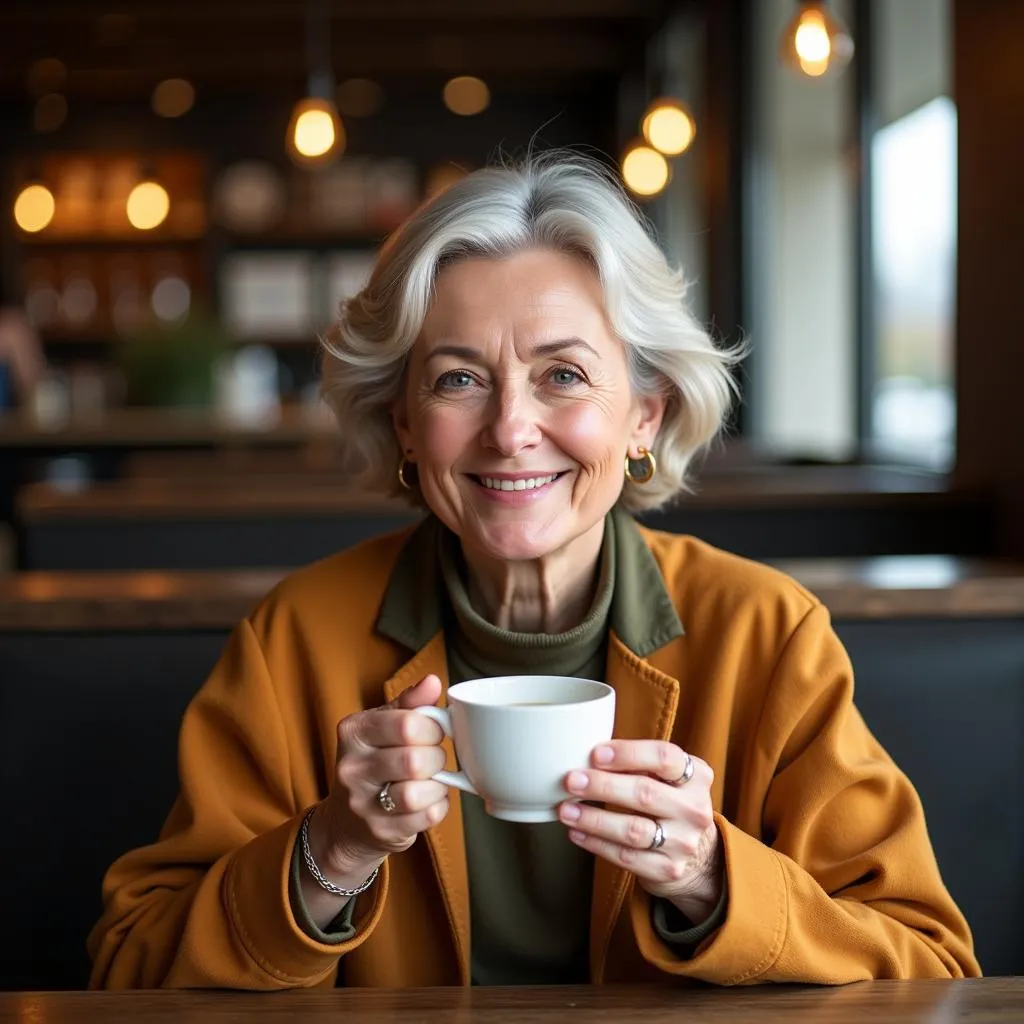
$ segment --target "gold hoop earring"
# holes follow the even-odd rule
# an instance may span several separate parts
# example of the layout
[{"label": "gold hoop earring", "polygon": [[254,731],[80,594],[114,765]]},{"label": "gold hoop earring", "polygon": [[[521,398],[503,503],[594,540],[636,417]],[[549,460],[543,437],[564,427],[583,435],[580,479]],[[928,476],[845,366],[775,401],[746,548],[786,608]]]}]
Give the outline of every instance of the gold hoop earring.
[{"label": "gold hoop earring", "polygon": [[406,475],[406,467],[416,465],[412,461],[407,458],[403,457],[399,465],[397,473],[399,482],[402,488],[410,491],[415,485],[407,480]]},{"label": "gold hoop earring", "polygon": [[[624,462],[625,476],[629,482],[640,485],[649,483],[657,473],[657,463],[654,454],[644,447],[638,447],[638,456],[634,459],[627,454]],[[645,464],[642,474],[634,474],[631,467],[634,462]]]}]

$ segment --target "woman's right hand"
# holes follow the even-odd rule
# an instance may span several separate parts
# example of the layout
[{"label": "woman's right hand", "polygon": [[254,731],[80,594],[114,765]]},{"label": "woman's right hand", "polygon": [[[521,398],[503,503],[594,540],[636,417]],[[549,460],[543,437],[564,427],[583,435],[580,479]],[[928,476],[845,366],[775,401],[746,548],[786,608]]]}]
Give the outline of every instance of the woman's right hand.
[{"label": "woman's right hand", "polygon": [[[435,704],[442,690],[438,676],[429,675],[405,692],[392,704],[351,715],[340,722],[337,729],[338,744],[334,777],[329,797],[318,806],[309,824],[309,843],[315,862],[330,881],[345,888],[357,888],[388,855],[410,848],[419,833],[441,822],[449,811],[447,787],[431,777],[445,768],[444,733],[436,722],[410,709]],[[389,795],[396,805],[394,810],[386,813],[377,798],[384,784],[390,783]]]}]

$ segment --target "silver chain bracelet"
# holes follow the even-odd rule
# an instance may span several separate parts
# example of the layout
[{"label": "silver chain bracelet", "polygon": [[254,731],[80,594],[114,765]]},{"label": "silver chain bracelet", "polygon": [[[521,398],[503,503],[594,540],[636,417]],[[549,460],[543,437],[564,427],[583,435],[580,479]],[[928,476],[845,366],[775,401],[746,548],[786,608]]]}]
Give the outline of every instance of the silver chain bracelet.
[{"label": "silver chain bracelet", "polygon": [[300,839],[304,861],[310,873],[319,886],[333,895],[344,897],[354,897],[368,890],[379,874],[379,866],[375,868],[366,881],[356,889],[346,889],[336,885],[327,879],[320,870],[312,855],[308,839],[309,824],[316,808],[311,808],[304,817],[300,830]]}]

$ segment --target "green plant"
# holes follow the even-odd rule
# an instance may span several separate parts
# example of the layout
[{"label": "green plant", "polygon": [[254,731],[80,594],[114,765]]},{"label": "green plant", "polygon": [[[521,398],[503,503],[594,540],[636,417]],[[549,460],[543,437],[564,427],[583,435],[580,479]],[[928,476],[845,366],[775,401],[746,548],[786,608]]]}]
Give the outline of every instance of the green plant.
[{"label": "green plant", "polygon": [[218,361],[231,346],[231,338],[215,320],[199,314],[194,314],[176,324],[161,326],[154,325],[125,336],[119,347],[119,363],[126,380],[128,401],[132,404],[160,406],[193,407],[210,405],[214,397],[215,368]]}]

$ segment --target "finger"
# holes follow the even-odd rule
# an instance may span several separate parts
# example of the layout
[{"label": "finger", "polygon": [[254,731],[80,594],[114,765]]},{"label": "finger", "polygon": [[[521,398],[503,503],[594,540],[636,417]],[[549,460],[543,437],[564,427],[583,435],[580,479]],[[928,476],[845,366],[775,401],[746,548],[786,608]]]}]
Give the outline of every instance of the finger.
[{"label": "finger", "polygon": [[680,790],[645,774],[640,775],[626,774],[593,769],[572,771],[566,778],[566,787],[571,794],[586,800],[612,804],[647,816],[675,818],[680,812]]},{"label": "finger", "polygon": [[[565,824],[592,837],[609,841],[617,845],[627,846],[637,850],[649,850],[656,834],[656,823],[652,818],[631,814],[624,814],[596,807],[566,802],[559,807],[559,818]],[[667,838],[668,824],[663,822],[662,826]]]},{"label": "finger", "polygon": [[435,705],[440,696],[442,691],[441,679],[435,674],[429,674],[413,686],[405,690],[389,706],[396,708],[409,709],[426,705]]},{"label": "finger", "polygon": [[407,848],[417,835],[439,824],[448,815],[450,803],[446,795],[441,800],[431,804],[423,810],[404,814],[396,812],[387,813],[374,802],[373,810],[367,809],[371,823],[371,831],[375,840],[387,848],[398,850]]},{"label": "finger", "polygon": [[441,783],[429,779],[395,783],[390,786],[388,794],[395,803],[395,810],[391,812],[384,812],[377,802],[378,809],[394,818],[422,813],[437,804],[448,802],[448,788]]},{"label": "finger", "polygon": [[361,774],[366,783],[372,788],[378,789],[386,782],[394,783],[410,780],[428,780],[444,769],[446,761],[445,751],[439,746],[410,746],[379,749],[365,761]]},{"label": "finger", "polygon": [[374,818],[374,832],[384,840],[389,838],[407,839],[411,836],[416,836],[444,820],[451,806],[449,800],[446,796],[420,811],[412,811],[403,815],[396,809],[389,814],[374,801],[374,809],[371,813]]},{"label": "finger", "polygon": [[[385,707],[358,716],[355,739],[363,746],[373,748],[409,747],[414,746],[437,746],[444,740],[444,733],[440,726],[432,720],[411,710],[397,709]],[[343,742],[345,737],[339,732],[339,737]]]},{"label": "finger", "polygon": [[685,873],[685,866],[674,860],[655,851],[639,850],[588,834],[572,828],[568,834],[571,841],[578,846],[603,859],[628,870],[645,881],[658,884],[678,882]]},{"label": "finger", "polygon": [[[675,744],[663,741],[647,740],[612,740],[595,748],[592,755],[592,763],[602,770],[622,772],[647,772],[671,784],[678,784],[686,768],[688,760],[688,754]],[[700,775],[709,786],[713,779],[713,771],[707,763],[691,754],[695,777]]]}]

